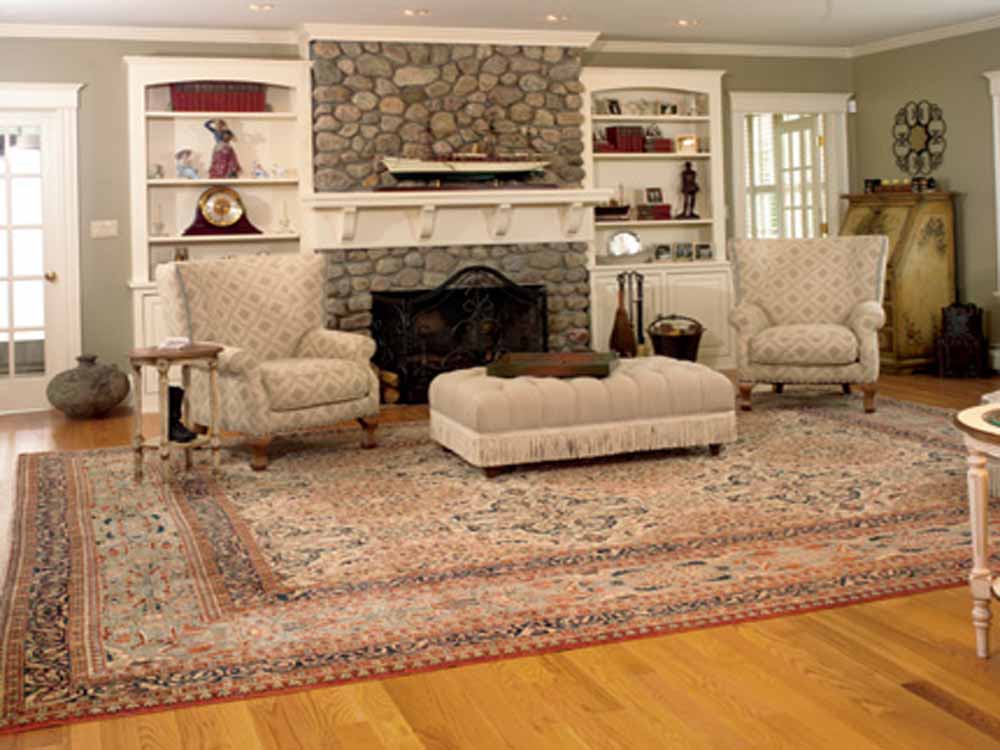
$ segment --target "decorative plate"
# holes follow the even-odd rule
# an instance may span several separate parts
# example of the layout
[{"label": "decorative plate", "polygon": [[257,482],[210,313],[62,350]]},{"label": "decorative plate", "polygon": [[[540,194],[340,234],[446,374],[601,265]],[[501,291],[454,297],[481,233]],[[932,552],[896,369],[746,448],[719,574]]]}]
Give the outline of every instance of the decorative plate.
[{"label": "decorative plate", "polygon": [[245,210],[240,197],[236,191],[226,187],[214,187],[205,191],[199,199],[199,209],[204,219],[212,225],[218,227],[229,227],[238,222],[244,214]]}]

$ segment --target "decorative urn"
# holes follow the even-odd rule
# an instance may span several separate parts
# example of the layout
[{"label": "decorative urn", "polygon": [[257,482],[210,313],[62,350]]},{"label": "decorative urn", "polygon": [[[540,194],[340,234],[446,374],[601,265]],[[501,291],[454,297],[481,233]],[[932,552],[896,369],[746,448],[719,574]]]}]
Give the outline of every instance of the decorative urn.
[{"label": "decorative urn", "polygon": [[77,358],[78,366],[54,377],[48,385],[46,394],[49,401],[54,407],[70,417],[84,419],[102,416],[122,402],[130,390],[128,377],[114,365],[97,364],[97,355],[83,354]]}]

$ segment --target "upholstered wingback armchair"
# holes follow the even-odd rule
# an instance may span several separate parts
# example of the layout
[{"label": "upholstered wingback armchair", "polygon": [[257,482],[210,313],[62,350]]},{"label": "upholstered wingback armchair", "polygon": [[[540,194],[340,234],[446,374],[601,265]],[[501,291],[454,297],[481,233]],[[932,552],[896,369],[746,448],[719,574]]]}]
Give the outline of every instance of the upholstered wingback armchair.
[{"label": "upholstered wingback armchair", "polygon": [[846,394],[855,383],[864,391],[865,411],[874,412],[879,363],[878,331],[886,321],[882,306],[888,241],[882,236],[854,236],[806,240],[733,240],[731,244],[736,304],[729,318],[738,336],[738,371],[741,407],[750,410],[753,385],[768,382],[780,394],[785,384],[841,384]]},{"label": "upholstered wingback armchair", "polygon": [[[156,279],[169,336],[188,336],[194,341],[216,343],[224,347],[219,359],[220,428],[249,436],[253,450],[252,466],[259,470],[267,467],[267,448],[273,435],[357,419],[365,430],[362,445],[374,447],[375,417],[379,410],[379,383],[369,363],[376,347],[367,336],[324,329],[324,257],[317,255],[295,254],[161,264],[156,270]],[[203,425],[209,423],[209,383],[207,370],[192,371],[190,406],[192,422]]]}]

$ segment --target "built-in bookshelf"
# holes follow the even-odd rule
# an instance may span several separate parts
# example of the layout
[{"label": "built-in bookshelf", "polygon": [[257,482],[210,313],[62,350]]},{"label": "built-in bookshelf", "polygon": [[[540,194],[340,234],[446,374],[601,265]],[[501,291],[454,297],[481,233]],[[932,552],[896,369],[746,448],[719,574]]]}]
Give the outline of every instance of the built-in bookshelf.
[{"label": "built-in bookshelf", "polygon": [[[265,253],[301,252],[301,194],[312,190],[308,135],[311,125],[309,62],[297,61],[151,57],[126,57],[125,62],[128,85],[131,245],[134,339],[136,346],[156,345],[164,336],[154,278],[156,266],[177,258],[206,259]],[[232,188],[239,195],[248,219],[261,233],[184,235],[194,221],[202,193],[216,186]],[[219,110],[175,111],[171,86],[190,83],[233,84],[232,90],[252,88],[264,97],[262,111],[235,111],[235,100],[219,99]],[[204,122],[222,118],[235,136],[233,145],[242,168],[239,177],[224,179],[209,178],[214,139]],[[178,172],[176,156],[181,149],[189,149],[197,177]],[[155,384],[149,379],[145,389],[151,393]]]},{"label": "built-in bookshelf", "polygon": [[[592,346],[605,351],[617,306],[618,275],[631,270],[644,276],[643,319],[648,323],[659,315],[673,313],[693,316],[706,327],[699,358],[712,366],[731,367],[734,363],[733,340],[727,319],[732,300],[730,267],[726,255],[726,217],[721,99],[722,71],[607,68],[583,68],[587,187],[613,189],[618,206],[629,206],[627,214],[595,219],[594,239],[590,244]],[[695,208],[697,218],[678,218],[683,207],[682,172],[690,163],[699,187]],[[624,231],[636,235],[643,251],[632,257],[613,257],[608,251],[611,238]],[[664,212],[663,204],[670,204],[672,218],[649,217],[654,203]],[[616,140],[617,133],[627,133],[631,138]],[[684,248],[678,258],[672,252],[676,247]]]}]

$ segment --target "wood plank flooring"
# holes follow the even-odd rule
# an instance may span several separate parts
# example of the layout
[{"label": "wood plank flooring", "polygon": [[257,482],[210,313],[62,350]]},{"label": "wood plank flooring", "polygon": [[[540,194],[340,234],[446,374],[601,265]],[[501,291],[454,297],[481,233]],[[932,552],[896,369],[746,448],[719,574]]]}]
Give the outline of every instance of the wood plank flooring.
[{"label": "wood plank flooring", "polygon": [[[546,655],[480,664],[393,679],[74,725],[0,737],[0,750],[93,750],[203,748],[243,750],[308,748],[419,749],[565,748],[570,749],[707,748],[1000,749],[1000,627],[993,627],[993,660],[975,659],[969,595],[964,587],[833,610]],[[9,493],[12,463],[18,452],[125,445],[129,435],[128,413],[123,411],[105,420],[79,423],[48,413],[0,417],[0,477]],[[955,409],[975,404],[983,392],[1000,389],[1000,379],[942,380],[928,376],[883,376],[882,395]],[[420,406],[388,409],[384,420],[422,418],[427,412]],[[0,524],[5,529],[10,503],[5,503]]]}]

